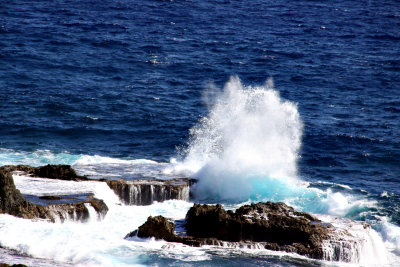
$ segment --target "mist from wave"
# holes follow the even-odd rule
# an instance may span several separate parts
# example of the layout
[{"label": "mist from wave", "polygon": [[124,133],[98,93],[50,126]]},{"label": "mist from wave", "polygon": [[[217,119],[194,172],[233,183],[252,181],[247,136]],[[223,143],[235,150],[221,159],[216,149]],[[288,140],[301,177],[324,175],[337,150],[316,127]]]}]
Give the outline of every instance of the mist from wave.
[{"label": "mist from wave", "polygon": [[190,131],[190,137],[187,145],[181,152],[183,156],[180,160],[172,159],[171,165],[167,167],[166,172],[182,174],[197,178],[198,182],[192,189],[196,201],[216,203],[235,203],[265,201],[282,201],[300,210],[330,216],[338,216],[367,221],[378,231],[385,242],[389,244],[390,250],[395,251],[399,249],[397,232],[398,227],[379,217],[380,203],[375,199],[359,193],[348,186],[335,184],[324,186],[324,182],[318,182],[316,186],[300,178],[297,169],[303,126],[296,104],[282,99],[270,79],[262,86],[244,86],[238,77],[232,77],[221,91],[213,85],[205,93],[209,111],[208,115],[200,120]]},{"label": "mist from wave", "polygon": [[210,85],[206,90],[204,99],[209,107],[209,114],[198,122],[190,131],[190,136],[187,146],[181,151],[183,155],[182,160],[173,159],[171,165],[167,167],[166,172],[184,174],[198,179],[198,183],[194,186],[193,191],[196,200],[207,202],[239,203],[245,201],[283,201],[299,209],[310,212],[345,216],[358,210],[362,210],[375,203],[349,195],[345,195],[340,192],[309,187],[309,183],[299,177],[297,169],[297,163],[301,146],[303,125],[297,108],[297,104],[283,99],[275,88],[272,79],[268,79],[263,86],[244,86],[238,77],[231,77],[222,90]]},{"label": "mist from wave", "polygon": [[[272,79],[268,80],[264,86],[244,86],[238,77],[232,77],[221,91],[215,90],[208,116],[201,119],[190,131],[190,138],[187,146],[183,151],[184,159],[176,163],[173,171],[186,173],[193,176],[199,180],[195,190],[196,196],[200,198],[205,197],[232,201],[240,201],[270,193],[272,184],[279,191],[278,187],[286,187],[290,184],[301,182],[297,177],[297,170],[296,163],[301,144],[302,124],[295,102],[283,101],[280,97],[278,91],[274,90]],[[258,186],[266,184],[270,185],[268,190],[263,190]]]},{"label": "mist from wave", "polygon": [[[198,122],[190,131],[189,141],[180,160],[172,159],[170,163],[153,161],[149,159],[115,158],[97,155],[75,155],[67,152],[57,153],[47,150],[40,150],[29,152],[0,149],[0,165],[13,164],[28,164],[34,166],[49,164],[70,164],[81,174],[96,178],[119,179],[163,178],[167,179],[179,176],[186,176],[197,178],[198,182],[192,189],[195,201],[215,203],[220,201],[233,209],[244,203],[260,201],[282,201],[298,209],[320,215],[327,220],[334,220],[335,216],[351,218],[371,223],[374,230],[364,232],[351,227],[346,231],[355,231],[355,235],[368,241],[366,253],[376,258],[375,263],[387,263],[394,262],[385,255],[388,250],[394,255],[400,251],[400,236],[399,227],[391,223],[387,216],[371,216],[371,210],[379,215],[380,206],[379,199],[370,198],[358,193],[349,186],[322,182],[309,183],[301,179],[297,169],[303,126],[296,104],[282,99],[274,88],[272,80],[268,80],[263,86],[244,86],[237,77],[232,77],[222,90],[211,86],[205,94],[205,98],[209,106],[209,114]],[[139,247],[146,253],[165,245],[153,241],[142,243],[118,243],[123,233],[141,224],[150,213],[141,207],[133,207],[121,206],[108,189],[94,188],[92,193],[99,198],[105,199],[110,211],[105,220],[113,227],[121,227],[110,236],[101,236],[105,228],[98,222],[93,221],[82,226],[67,223],[62,227],[57,225],[53,227],[43,222],[34,222],[37,231],[28,230],[22,235],[18,234],[18,227],[29,229],[26,221],[8,216],[1,217],[4,231],[11,233],[10,238],[1,239],[3,245],[34,256],[48,258],[63,262],[83,264],[89,263],[110,264],[116,260],[121,264],[125,263],[118,253],[130,253],[129,262],[142,263],[144,259],[131,252]],[[76,250],[77,243],[68,237],[73,232],[85,233],[89,228],[97,230],[83,240],[83,244],[95,243],[98,238],[114,242],[112,246],[103,246],[107,249],[86,251],[88,256],[81,255],[80,245]],[[183,219],[185,212],[192,203],[176,202],[151,204],[151,214],[166,214],[177,219]],[[67,243],[50,250],[35,248],[36,240],[46,240],[51,243],[56,242],[60,234],[65,236]],[[16,183],[21,190],[29,194],[33,190],[43,191],[42,186],[29,187],[29,181],[16,179]],[[193,250],[196,260],[202,261],[210,256]],[[141,218],[134,219],[124,213],[135,213],[142,212]],[[53,190],[65,190],[65,186],[60,183]],[[374,243],[381,244],[384,249],[373,249]],[[29,241],[23,240],[24,235],[33,236]],[[105,251],[109,255],[104,258],[98,256]],[[181,248],[184,255],[188,252],[186,248]],[[129,221],[136,222],[128,227]],[[59,254],[62,249],[66,254]]]}]

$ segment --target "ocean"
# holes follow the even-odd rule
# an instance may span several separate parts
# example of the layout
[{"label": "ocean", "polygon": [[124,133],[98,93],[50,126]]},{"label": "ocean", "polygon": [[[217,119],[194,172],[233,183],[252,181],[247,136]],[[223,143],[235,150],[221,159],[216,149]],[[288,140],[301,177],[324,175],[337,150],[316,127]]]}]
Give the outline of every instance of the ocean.
[{"label": "ocean", "polygon": [[110,189],[92,182],[66,183],[61,181],[43,182],[27,177],[14,175],[15,184],[22,194],[44,194],[90,192],[107,203],[110,209],[103,221],[51,223],[17,218],[4,214],[0,215],[0,262],[21,263],[33,266],[341,266],[348,263],[312,260],[294,254],[264,250],[209,247],[196,248],[154,240],[123,239],[126,234],[144,223],[149,215],[161,215],[181,221],[193,203],[223,203],[226,208],[233,209],[245,203],[264,201],[280,201],[329,221],[345,224],[353,234],[349,219],[371,224],[371,232],[356,232],[368,240],[361,254],[354,257],[352,264],[356,266],[398,266],[400,262],[400,4],[396,0],[370,1],[335,0],[331,1],[278,1],[182,0],[158,1],[113,0],[107,1],[44,0],[40,1],[0,1],[0,165],[23,164],[38,166],[49,164],[70,164],[80,174],[111,179],[194,177],[199,181],[191,201],[171,200],[146,206],[123,206]]}]

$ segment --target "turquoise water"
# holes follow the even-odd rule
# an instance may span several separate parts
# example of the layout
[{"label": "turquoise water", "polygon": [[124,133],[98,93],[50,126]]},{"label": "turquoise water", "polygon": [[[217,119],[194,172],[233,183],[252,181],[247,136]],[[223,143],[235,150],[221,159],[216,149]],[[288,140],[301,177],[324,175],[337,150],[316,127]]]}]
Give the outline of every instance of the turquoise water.
[{"label": "turquoise water", "polygon": [[[400,45],[400,7],[396,1],[295,1],[148,1],[116,0],[104,1],[9,1],[0,5],[0,165],[25,164],[36,166],[47,164],[71,164],[81,174],[112,179],[163,178],[190,176],[200,180],[194,191],[195,201],[213,203],[222,202],[229,208],[254,201],[284,201],[300,210],[370,223],[389,253],[398,255],[400,250],[400,101]],[[18,235],[0,239],[0,244],[31,256],[28,261],[44,258],[44,262],[77,265],[118,263],[152,265],[265,265],[294,266],[327,264],[287,255],[258,254],[254,252],[181,249],[182,253],[162,252],[164,244],[136,241],[119,243],[124,230],[129,231],[141,224],[149,214],[164,213],[182,220],[190,202],[178,207],[152,206],[129,226],[125,212],[139,212],[128,207],[117,214],[121,231],[107,237],[98,235],[102,226],[87,239],[87,244],[99,242],[99,249],[81,252],[70,248],[77,245],[70,240],[56,239],[56,235],[72,235],[74,228],[44,225],[36,232],[32,224],[1,215],[0,231],[11,231],[12,225],[25,225],[28,242]],[[34,250],[36,240],[46,240],[54,249]],[[109,247],[98,240],[106,240],[116,246]],[[18,260],[20,256],[11,255],[6,261]],[[83,225],[79,232],[91,228]],[[142,246],[139,253],[132,252]]]}]

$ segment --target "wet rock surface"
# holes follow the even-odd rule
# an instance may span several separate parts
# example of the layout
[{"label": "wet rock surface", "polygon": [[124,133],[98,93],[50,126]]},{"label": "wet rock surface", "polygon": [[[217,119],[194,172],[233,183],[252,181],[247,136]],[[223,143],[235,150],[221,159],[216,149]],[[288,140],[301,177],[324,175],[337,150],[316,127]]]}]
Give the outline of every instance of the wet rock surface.
[{"label": "wet rock surface", "polygon": [[91,180],[84,176],[80,176],[76,174],[75,170],[69,165],[51,165],[49,164],[44,166],[34,167],[26,165],[10,165],[2,166],[1,169],[8,172],[20,171],[32,176],[44,178],[54,179],[69,180],[76,181]]},{"label": "wet rock surface", "polygon": [[140,180],[133,180],[129,181],[121,180],[111,180],[105,181],[108,185],[125,205],[150,205],[156,201],[161,202],[174,199],[188,201],[190,197],[190,187],[195,181],[194,179],[184,178],[175,178],[177,179],[165,180],[154,179]]},{"label": "wet rock surface", "polygon": [[140,238],[154,237],[158,239],[163,239],[171,242],[175,241],[179,241],[179,237],[176,236],[174,231],[175,229],[175,223],[167,219],[162,216],[156,216],[154,217],[150,216],[145,223],[136,230],[128,234],[126,237],[127,238],[135,236],[142,237]]},{"label": "wet rock surface", "polygon": [[222,240],[229,241],[237,241],[244,240],[273,242],[280,244],[305,243],[311,247],[315,245],[314,241],[318,241],[318,237],[325,237],[327,233],[327,228],[321,225],[319,220],[309,214],[297,211],[283,203],[277,203],[268,202],[242,206],[234,212],[230,211],[225,211],[221,205],[203,205],[195,204],[188,212],[186,218],[186,226],[188,235],[203,237],[215,237]]},{"label": "wet rock surface", "polygon": [[103,219],[106,215],[109,209],[108,208],[104,201],[100,199],[95,198],[91,197],[93,198],[90,198],[89,203],[94,209],[97,212],[99,219]]},{"label": "wet rock surface", "polygon": [[234,212],[225,210],[221,205],[202,205],[196,204],[187,212],[185,226],[188,234],[184,236],[180,236],[171,233],[175,225],[171,222],[161,216],[151,217],[136,231],[131,233],[126,237],[131,237],[135,235],[139,237],[152,237],[172,242],[178,242],[192,246],[213,245],[232,247],[263,248],[271,250],[291,252],[317,259],[323,259],[323,242],[328,239],[334,234],[331,226],[323,223],[313,216],[306,213],[297,211],[283,203],[277,203],[268,202],[242,206]]},{"label": "wet rock surface", "polygon": [[[0,167],[0,213],[6,213],[18,217],[30,219],[45,219],[53,222],[58,220],[63,221],[69,219],[79,221],[87,221],[89,218],[89,211],[87,205],[91,205],[102,219],[108,211],[108,208],[104,202],[91,196],[87,196],[87,201],[82,201],[78,202],[57,204],[41,205],[35,204],[26,199],[15,186],[11,171],[21,170],[20,166],[14,169],[9,166],[4,167]],[[62,200],[62,196],[45,196],[41,198],[44,201],[58,201]],[[22,167],[29,172],[29,166]]]},{"label": "wet rock surface", "polygon": [[114,192],[119,198],[122,203],[126,205],[150,205],[155,202],[160,202],[173,199],[189,201],[190,195],[190,186],[196,182],[196,179],[183,178],[179,178],[168,180],[152,179],[134,180],[130,181],[122,180],[93,179],[78,175],[70,165],[47,165],[38,167],[34,167],[26,165],[8,165],[0,167],[1,179],[0,197],[1,213],[7,213],[19,217],[32,219],[37,218],[63,221],[69,219],[84,221],[88,220],[89,214],[85,202],[94,208],[97,213],[99,218],[103,218],[109,210],[103,201],[94,198],[92,194],[62,195],[50,195],[46,196],[22,195],[16,188],[12,176],[12,172],[21,172],[29,176],[42,178],[72,181],[90,181],[105,182]]},{"label": "wet rock surface", "polygon": [[40,218],[44,219],[49,217],[49,212],[45,208],[33,204],[23,197],[19,190],[16,189],[11,173],[11,172],[0,169],[0,213],[6,213],[15,216],[25,218]]},{"label": "wet rock surface", "polygon": [[70,165],[47,165],[38,167],[34,167],[26,165],[8,165],[0,167],[0,168],[6,171],[11,172],[19,171],[31,176],[44,178],[65,180],[74,181],[91,181],[106,182],[107,184],[119,198],[122,203],[126,205],[150,205],[156,201],[161,202],[175,199],[188,201],[190,197],[190,188],[196,181],[195,179],[187,178],[178,178],[167,180],[156,179],[120,180],[113,180],[89,178],[85,176],[78,175]]}]

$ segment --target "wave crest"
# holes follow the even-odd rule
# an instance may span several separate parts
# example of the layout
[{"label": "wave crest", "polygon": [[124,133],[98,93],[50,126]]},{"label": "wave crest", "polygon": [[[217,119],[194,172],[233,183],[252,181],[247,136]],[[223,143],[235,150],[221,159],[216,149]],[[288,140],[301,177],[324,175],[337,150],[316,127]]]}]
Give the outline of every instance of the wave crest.
[{"label": "wave crest", "polygon": [[[244,86],[238,77],[231,77],[221,93],[215,95],[212,106],[207,117],[202,118],[190,131],[190,137],[183,161],[177,163],[174,171],[185,172],[199,179],[195,192],[204,197],[231,200],[242,200],[251,197],[252,193],[263,194],[256,188],[258,183],[275,179],[280,180],[276,185],[280,187],[284,184],[297,181],[297,166],[298,152],[301,145],[302,125],[296,104],[281,99],[278,91],[274,89],[272,79],[268,80],[264,86]],[[256,178],[257,183],[250,182]]]}]

